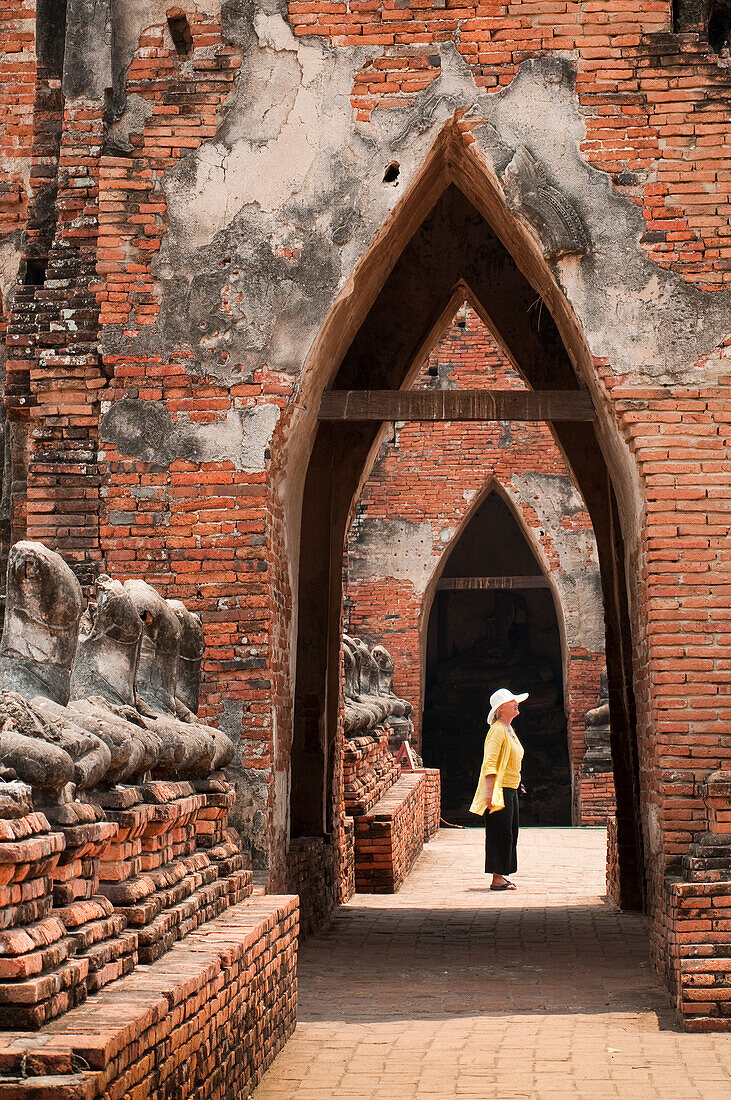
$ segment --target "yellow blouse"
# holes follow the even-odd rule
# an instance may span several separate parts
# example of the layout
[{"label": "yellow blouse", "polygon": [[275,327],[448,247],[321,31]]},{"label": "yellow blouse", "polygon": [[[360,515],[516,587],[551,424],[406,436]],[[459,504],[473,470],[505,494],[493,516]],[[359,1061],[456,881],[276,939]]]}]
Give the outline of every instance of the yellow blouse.
[{"label": "yellow blouse", "polygon": [[492,794],[490,812],[504,808],[503,787],[517,789],[520,783],[521,773],[521,764],[524,753],[523,747],[515,736],[510,734],[507,727],[501,722],[497,721],[489,728],[485,742],[483,760],[478,785],[469,811],[483,816],[488,805],[487,789],[487,777],[494,774],[495,778]]}]

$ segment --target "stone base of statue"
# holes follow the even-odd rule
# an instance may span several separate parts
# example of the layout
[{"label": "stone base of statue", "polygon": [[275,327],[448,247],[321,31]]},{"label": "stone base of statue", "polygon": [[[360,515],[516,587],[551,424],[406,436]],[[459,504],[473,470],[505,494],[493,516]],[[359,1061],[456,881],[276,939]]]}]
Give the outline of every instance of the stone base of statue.
[{"label": "stone base of statue", "polygon": [[355,817],[369,811],[398,779],[401,771],[389,750],[389,735],[386,727],[378,726],[370,734],[346,739],[344,753],[344,792],[345,814]]},{"label": "stone base of statue", "polygon": [[77,945],[60,916],[53,908],[53,877],[65,846],[64,835],[53,829],[43,814],[32,812],[21,817],[0,820],[0,1027],[35,1029],[86,999],[89,959],[75,958]]},{"label": "stone base of statue", "polygon": [[198,793],[190,783],[153,781],[136,788],[140,801],[121,810],[108,809],[107,813],[118,825],[117,843],[107,851],[100,870],[100,891],[126,919],[129,928],[137,932],[139,961],[147,964],[160,957],[172,944],[201,923],[218,915],[228,906],[248,896],[252,887],[252,873],[245,868],[240,849],[231,838],[217,835],[215,828],[204,834],[219,842],[208,851],[199,846],[199,817],[206,823],[222,820],[224,828],[234,793],[222,779],[219,790]]},{"label": "stone base of statue", "polygon": [[43,808],[44,815],[64,837],[65,845],[53,874],[53,897],[54,909],[75,944],[75,957],[88,961],[87,992],[96,992],[109,982],[131,971],[137,963],[137,937],[126,931],[127,923],[123,915],[115,912],[112,905],[99,891],[99,870],[101,858],[117,838],[117,825],[107,819],[101,807],[93,803],[76,801]]}]

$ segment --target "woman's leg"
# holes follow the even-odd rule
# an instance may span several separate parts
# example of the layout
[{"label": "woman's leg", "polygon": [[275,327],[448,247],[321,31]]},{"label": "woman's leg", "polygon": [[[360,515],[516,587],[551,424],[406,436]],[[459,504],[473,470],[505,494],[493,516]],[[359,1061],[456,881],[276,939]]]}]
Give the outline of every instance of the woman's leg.
[{"label": "woman's leg", "polygon": [[486,846],[485,871],[493,876],[492,885],[496,886],[503,883],[507,874],[511,872],[511,852],[513,844],[512,808],[507,798],[505,809],[485,814]]},{"label": "woman's leg", "polygon": [[[510,789],[504,793],[509,797],[511,808],[511,842],[510,867],[509,874],[514,874],[517,870],[517,847],[519,828],[519,804],[518,791]],[[506,797],[506,806],[509,801]]]}]

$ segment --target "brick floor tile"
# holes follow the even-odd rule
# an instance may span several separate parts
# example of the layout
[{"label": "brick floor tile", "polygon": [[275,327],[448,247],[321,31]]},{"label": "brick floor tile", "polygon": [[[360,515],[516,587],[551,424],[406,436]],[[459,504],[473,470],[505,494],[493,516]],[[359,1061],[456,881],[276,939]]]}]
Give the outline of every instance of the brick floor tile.
[{"label": "brick floor tile", "polygon": [[663,988],[648,964],[646,926],[641,915],[620,913],[604,900],[604,833],[600,830],[525,829],[521,834],[520,866],[515,893],[490,893],[481,869],[483,835],[480,830],[443,831],[424,852],[400,892],[395,896],[361,895],[337,912],[330,928],[302,946],[299,971],[300,1010],[297,1031],[253,1095],[258,1100],[449,1100],[453,1097],[482,1100],[608,1100],[638,1096],[645,1100],[720,1100],[731,1095],[731,1056],[726,1035],[686,1035],[678,1031]]}]

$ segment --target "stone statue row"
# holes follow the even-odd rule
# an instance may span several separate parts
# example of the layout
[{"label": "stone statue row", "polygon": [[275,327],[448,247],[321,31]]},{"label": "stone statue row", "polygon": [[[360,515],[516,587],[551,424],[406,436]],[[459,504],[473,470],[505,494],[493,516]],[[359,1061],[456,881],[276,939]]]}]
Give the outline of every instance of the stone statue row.
[{"label": "stone statue row", "polygon": [[[412,711],[411,703],[396,696],[393,689],[394,661],[386,649],[379,644],[370,649],[361,639],[343,635],[343,653],[345,680],[344,699],[344,728],[346,737],[360,736],[371,732],[377,726],[386,724],[393,729],[404,727],[412,728],[410,718]],[[409,738],[402,736],[401,740]]]},{"label": "stone statue row", "polygon": [[611,733],[607,671],[605,667],[601,672],[599,705],[586,712],[585,719],[585,740],[586,750],[583,761],[584,766],[588,771],[598,773],[612,771]]},{"label": "stone statue row", "polygon": [[9,555],[4,626],[0,653],[0,779],[20,779],[31,786],[38,806],[71,801],[78,792],[153,779],[200,780],[231,762],[234,746],[225,733],[196,721],[204,638],[200,619],[178,601],[164,599],[143,580],[128,580],[123,584],[103,574],[96,582],[96,600],[85,607],[79,582],[63,559],[40,543],[25,541],[14,544]]}]

